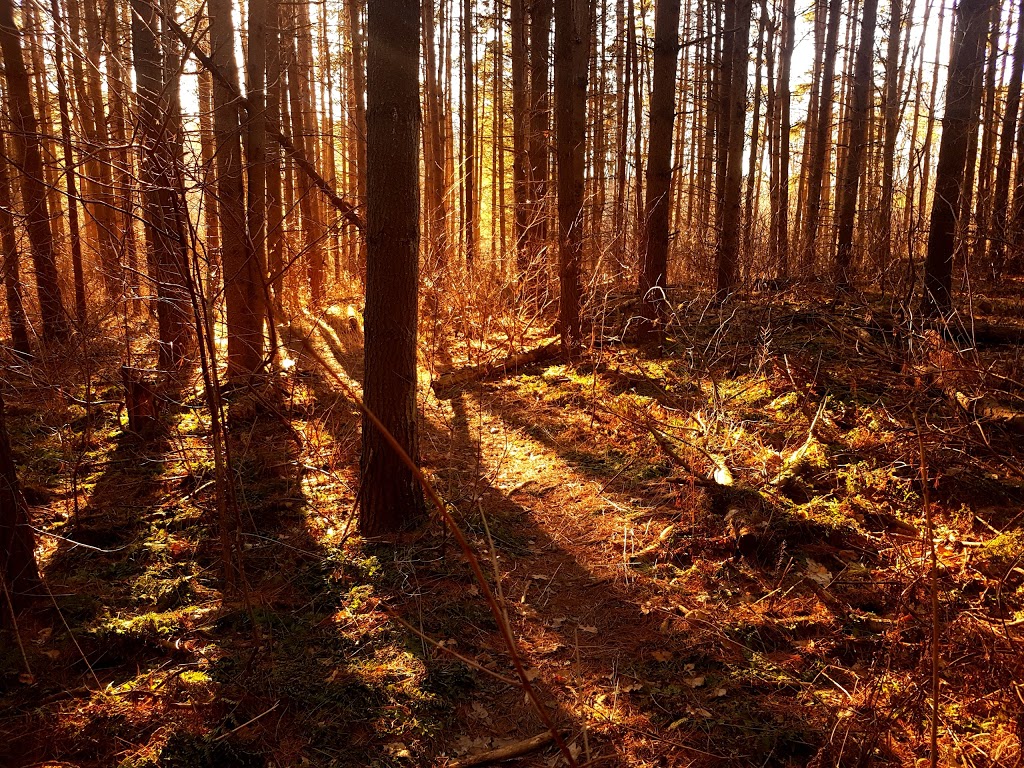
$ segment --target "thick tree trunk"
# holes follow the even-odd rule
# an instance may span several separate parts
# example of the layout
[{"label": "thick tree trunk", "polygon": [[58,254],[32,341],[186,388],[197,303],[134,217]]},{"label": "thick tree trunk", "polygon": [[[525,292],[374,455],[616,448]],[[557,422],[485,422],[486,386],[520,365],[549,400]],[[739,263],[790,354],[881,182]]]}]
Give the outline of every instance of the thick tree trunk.
[{"label": "thick tree trunk", "polygon": [[[364,402],[414,463],[418,461],[416,402],[417,377],[416,362],[419,225],[419,0],[376,0],[369,5],[367,61],[367,252]],[[373,536],[397,531],[420,520],[425,510],[422,493],[413,474],[366,415],[362,423],[361,484],[359,496],[359,528],[364,535]]]},{"label": "thick tree trunk", "polygon": [[902,96],[899,90],[899,63],[898,59],[903,7],[903,0],[890,0],[887,48],[885,64],[885,81],[883,99],[883,107],[884,133],[882,155],[882,186],[880,200],[879,223],[879,240],[881,248],[879,259],[884,268],[888,268],[892,252],[892,221],[893,197],[895,189],[895,152],[900,123],[900,100]]},{"label": "thick tree trunk", "polygon": [[805,274],[812,270],[818,245],[817,237],[822,201],[822,190],[829,151],[829,138],[831,133],[834,92],[835,67],[841,11],[841,0],[830,0],[822,69],[823,70],[817,114],[815,118],[815,134],[810,138],[811,144],[806,172],[806,206],[803,224],[802,267]]},{"label": "thick tree trunk", "polygon": [[980,92],[978,73],[984,64],[984,43],[989,24],[989,16],[994,0],[961,0],[957,10],[953,49],[946,89],[946,103],[939,154],[925,268],[922,310],[927,317],[946,316],[952,309],[952,267],[969,143],[971,133],[977,129]]},{"label": "thick tree trunk", "polygon": [[723,51],[722,90],[725,100],[720,116],[726,132],[719,145],[726,153],[720,165],[725,168],[718,214],[719,241],[716,258],[717,266],[716,293],[721,300],[735,290],[738,278],[740,236],[741,226],[741,193],[745,119],[749,32],[751,13],[751,0],[730,0],[731,12],[727,17]]},{"label": "thick tree trunk", "polygon": [[246,94],[250,107],[247,113],[246,135],[247,217],[248,235],[252,249],[252,257],[258,266],[261,280],[258,288],[265,291],[266,237],[267,203],[267,153],[266,102],[267,0],[248,0],[248,40],[246,64]]},{"label": "thick tree trunk", "polygon": [[[55,66],[57,76],[58,98],[65,179],[68,201],[68,219],[71,249],[76,318],[80,326],[84,326],[87,320],[87,311],[80,232],[79,231],[77,177],[72,147],[71,126],[67,84],[64,61],[62,35],[56,34],[54,40],[54,50]],[[51,10],[55,24],[59,27],[63,25],[60,9],[57,0],[51,0]]]},{"label": "thick tree trunk", "polygon": [[651,102],[650,133],[647,172],[647,196],[645,214],[644,256],[639,283],[640,293],[645,305],[646,331],[655,331],[663,320],[669,240],[670,203],[669,197],[672,175],[672,141],[675,106],[676,74],[679,51],[679,28],[680,0],[658,0],[655,11],[654,76]]},{"label": "thick tree trunk", "polygon": [[217,179],[222,240],[222,255],[228,340],[228,377],[234,379],[243,379],[258,371],[264,363],[264,343],[263,324],[265,312],[262,270],[247,232],[241,148],[241,130],[236,96],[238,92],[238,69],[235,57],[235,40],[230,0],[211,0],[208,6],[211,48],[211,59],[227,83],[215,77],[213,92]]},{"label": "thick tree trunk", "polygon": [[145,216],[150,268],[157,290],[156,306],[160,341],[159,361],[162,368],[174,369],[188,358],[193,346],[193,331],[191,305],[187,285],[189,275],[185,248],[184,219],[185,205],[176,171],[177,155],[173,138],[174,120],[170,114],[167,92],[156,34],[160,28],[153,0],[133,0],[133,48],[139,106],[139,134],[142,146],[142,167],[141,180],[146,201]]},{"label": "thick tree trunk", "polygon": [[[0,159],[0,250],[3,260],[3,274],[9,323],[14,351],[25,360],[31,357],[31,352],[26,315],[23,306],[19,259],[14,221],[12,214],[13,198],[9,174],[9,165],[7,159]],[[0,156],[7,157],[7,144],[4,135],[0,132]]]},{"label": "thick tree trunk", "polygon": [[15,165],[20,169],[22,199],[36,280],[42,325],[42,336],[45,341],[58,341],[66,339],[69,333],[68,317],[65,313],[56,264],[37,123],[32,104],[28,78],[22,54],[19,31],[15,23],[12,0],[0,0],[0,40],[7,84],[6,100],[11,122]]},{"label": "thick tree trunk", "polygon": [[[1018,21],[1010,79],[1007,89],[1006,106],[1003,116],[996,169],[996,178],[993,199],[993,235],[990,247],[989,263],[993,274],[998,276],[1002,271],[1005,262],[1006,248],[1012,234],[1009,225],[1009,197],[1015,138],[1015,128],[1019,117],[1022,76],[1024,72],[1024,0],[1020,1],[1018,12]],[[1017,169],[1024,167],[1024,155],[1018,154]],[[1024,136],[1024,121],[1021,122],[1022,134]]]},{"label": "thick tree trunk", "polygon": [[860,39],[855,59],[849,118],[849,135],[848,147],[838,172],[838,241],[834,271],[834,279],[838,288],[843,291],[848,288],[852,279],[854,234],[860,180],[866,152],[869,116],[869,100],[873,85],[872,70],[875,30],[877,19],[877,0],[864,0]]},{"label": "thick tree trunk", "polygon": [[12,611],[18,611],[40,592],[41,582],[34,552],[34,537],[28,521],[28,507],[19,487],[6,423],[5,404],[0,395],[0,578],[9,597]]},{"label": "thick tree trunk", "polygon": [[582,214],[584,198],[585,116],[587,89],[590,4],[589,0],[557,0],[555,7],[555,81],[559,240],[559,270],[560,292],[559,315],[563,345],[570,352],[582,337],[580,310],[584,222]]}]

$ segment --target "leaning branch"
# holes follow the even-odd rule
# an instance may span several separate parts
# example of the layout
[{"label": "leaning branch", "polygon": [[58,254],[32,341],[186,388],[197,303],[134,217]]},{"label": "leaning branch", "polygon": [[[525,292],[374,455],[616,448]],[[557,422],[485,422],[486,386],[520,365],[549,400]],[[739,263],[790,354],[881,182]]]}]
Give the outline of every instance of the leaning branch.
[{"label": "leaning branch", "polygon": [[[365,231],[365,223],[353,204],[339,195],[332,186],[316,169],[302,150],[294,145],[290,137],[285,134],[275,122],[267,121],[266,126],[268,135],[278,143],[297,165],[315,184],[337,209],[344,219],[361,231]],[[221,71],[211,58],[200,50],[197,40],[186,33],[175,20],[157,8],[158,12],[163,20],[181,41],[187,53],[191,53],[231,94],[234,99],[252,116],[256,111],[255,107]]]}]

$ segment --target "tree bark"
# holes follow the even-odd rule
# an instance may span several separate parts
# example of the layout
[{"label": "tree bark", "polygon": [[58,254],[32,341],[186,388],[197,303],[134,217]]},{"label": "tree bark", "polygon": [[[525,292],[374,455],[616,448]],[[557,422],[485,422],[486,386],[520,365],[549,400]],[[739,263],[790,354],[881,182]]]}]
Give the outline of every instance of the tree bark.
[{"label": "tree bark", "polygon": [[[368,7],[367,90],[367,250],[364,402],[414,463],[419,461],[416,410],[417,370],[416,359],[419,225],[419,0],[375,0]],[[423,497],[414,475],[366,415],[362,422],[361,485],[359,496],[359,527],[364,536],[374,536],[397,531],[416,523],[426,513]]]},{"label": "tree bark", "polygon": [[27,322],[22,299],[22,286],[20,275],[19,255],[14,220],[12,215],[13,199],[8,168],[6,139],[3,133],[0,133],[0,182],[0,249],[3,259],[3,273],[9,324],[11,331],[13,348],[21,358],[28,359],[32,356]]},{"label": "tree bark", "polygon": [[[1003,116],[996,169],[996,178],[993,199],[993,235],[990,247],[989,263],[993,274],[997,276],[1001,274],[1005,261],[1006,247],[1012,236],[1009,224],[1009,197],[1015,138],[1015,128],[1019,117],[1022,77],[1024,70],[1024,0],[1020,1],[1018,12],[1018,23],[1011,72],[1007,90],[1006,107]],[[1024,155],[1018,154],[1017,163],[1018,168],[1024,167]],[[1024,122],[1022,122],[1022,133],[1024,133]]]},{"label": "tree bark", "polygon": [[651,107],[645,217],[644,257],[639,283],[641,297],[644,302],[645,331],[657,332],[663,320],[669,240],[670,194],[672,175],[672,144],[675,102],[677,63],[680,49],[679,38],[680,0],[658,0],[655,10],[654,73]]},{"label": "tree bark", "polygon": [[139,105],[138,132],[141,140],[142,158],[141,180],[146,201],[145,216],[150,268],[157,290],[156,306],[160,344],[158,357],[160,366],[166,369],[176,368],[186,360],[192,351],[193,333],[191,305],[187,285],[189,274],[185,249],[184,218],[185,205],[176,171],[177,156],[172,135],[174,120],[170,114],[168,95],[157,37],[160,27],[153,0],[133,0],[133,54]]},{"label": "tree bark", "polygon": [[11,122],[15,165],[20,169],[21,190],[40,306],[43,341],[61,341],[69,336],[69,326],[63,303],[56,264],[36,117],[33,110],[28,79],[20,43],[21,37],[15,22],[12,0],[0,0],[0,40],[7,84],[6,99]]},{"label": "tree bark", "polygon": [[262,270],[247,232],[241,148],[241,133],[236,96],[238,92],[238,69],[235,57],[235,40],[230,0],[210,0],[208,7],[210,31],[211,59],[227,83],[216,77],[213,90],[217,180],[222,241],[222,255],[228,340],[227,361],[229,379],[243,379],[258,371],[264,363],[264,344],[263,323],[265,312]]},{"label": "tree bark", "polygon": [[869,116],[869,100],[872,87],[872,70],[875,30],[877,19],[877,0],[864,0],[860,38],[855,59],[849,116],[848,147],[838,172],[838,241],[834,271],[834,279],[839,290],[847,290],[852,278],[854,234],[860,180],[866,151]]},{"label": "tree bark", "polygon": [[27,605],[40,591],[41,582],[34,552],[34,536],[28,522],[28,506],[20,490],[15,468],[6,421],[5,404],[0,395],[0,577],[9,596],[12,610],[16,612]]},{"label": "tree bark", "polygon": [[555,4],[555,82],[559,239],[559,271],[560,291],[559,318],[564,349],[571,351],[582,338],[580,311],[581,285],[580,275],[583,251],[583,231],[585,114],[587,90],[590,0],[557,0]]},{"label": "tree bark", "polygon": [[948,74],[945,109],[937,169],[925,268],[922,312],[929,317],[946,316],[952,311],[952,267],[970,136],[977,129],[980,92],[978,73],[984,64],[984,43],[989,23],[989,16],[994,0],[961,0],[956,13],[953,51]]},{"label": "tree bark", "polygon": [[533,0],[530,9],[531,16],[530,33],[530,81],[531,103],[529,150],[530,168],[530,201],[529,226],[526,238],[529,255],[529,281],[535,289],[546,277],[544,244],[548,236],[547,200],[549,181],[549,148],[550,112],[549,99],[550,69],[550,42],[552,19],[552,0]]},{"label": "tree bark", "polygon": [[803,239],[802,246],[802,266],[805,273],[813,269],[822,200],[822,189],[829,150],[829,138],[831,133],[834,90],[835,68],[841,10],[840,0],[830,0],[822,68],[823,71],[817,113],[815,117],[815,130],[808,159]]},{"label": "tree bark", "polygon": [[728,0],[732,10],[727,16],[723,51],[722,86],[721,92],[725,98],[724,108],[720,114],[726,132],[719,145],[725,155],[720,165],[724,170],[718,216],[719,241],[716,258],[717,266],[716,292],[719,299],[724,299],[737,287],[741,222],[741,193],[745,119],[749,32],[751,13],[751,0]]}]

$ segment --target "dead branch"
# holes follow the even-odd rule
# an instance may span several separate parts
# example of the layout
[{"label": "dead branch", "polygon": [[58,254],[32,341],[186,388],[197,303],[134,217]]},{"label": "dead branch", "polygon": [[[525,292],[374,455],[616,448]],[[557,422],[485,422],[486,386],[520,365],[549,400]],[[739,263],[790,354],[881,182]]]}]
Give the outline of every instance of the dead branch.
[{"label": "dead branch", "polygon": [[550,732],[544,732],[533,737],[461,759],[449,763],[449,768],[466,768],[521,756],[547,745],[554,739]]},{"label": "dead branch", "polygon": [[561,341],[556,339],[531,350],[507,357],[503,360],[469,367],[442,375],[433,382],[432,387],[435,393],[439,395],[472,382],[502,377],[523,367],[557,358],[562,353]]}]

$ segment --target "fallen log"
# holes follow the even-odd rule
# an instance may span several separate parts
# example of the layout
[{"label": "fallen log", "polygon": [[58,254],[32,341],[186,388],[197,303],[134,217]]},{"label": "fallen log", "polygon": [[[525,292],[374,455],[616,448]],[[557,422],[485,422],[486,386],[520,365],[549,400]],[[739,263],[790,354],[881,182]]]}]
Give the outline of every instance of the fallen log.
[{"label": "fallen log", "polygon": [[437,396],[472,382],[502,377],[523,367],[541,362],[555,359],[562,353],[561,340],[555,339],[529,351],[509,356],[502,360],[469,367],[442,375],[433,381],[432,387]]},{"label": "fallen log", "polygon": [[501,747],[453,761],[448,764],[449,768],[466,768],[521,756],[544,746],[553,741],[553,734],[548,731],[533,737]]}]

